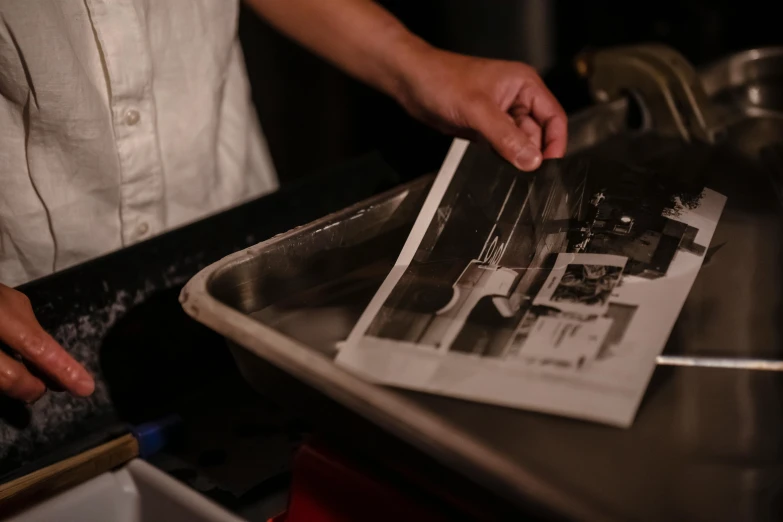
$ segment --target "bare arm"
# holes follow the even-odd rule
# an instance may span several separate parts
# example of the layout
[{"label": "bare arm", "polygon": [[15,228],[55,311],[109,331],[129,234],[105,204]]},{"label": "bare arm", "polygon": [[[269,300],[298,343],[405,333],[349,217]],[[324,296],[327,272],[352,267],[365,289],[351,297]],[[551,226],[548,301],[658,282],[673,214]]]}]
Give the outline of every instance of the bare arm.
[{"label": "bare arm", "polygon": [[538,167],[542,159],[563,156],[567,139],[566,114],[534,69],[521,63],[473,58],[435,49],[409,31],[391,14],[372,0],[246,0],[260,15],[285,34],[352,75],[393,97],[414,116],[445,132],[472,139],[486,139],[503,156],[522,170],[532,170]]}]

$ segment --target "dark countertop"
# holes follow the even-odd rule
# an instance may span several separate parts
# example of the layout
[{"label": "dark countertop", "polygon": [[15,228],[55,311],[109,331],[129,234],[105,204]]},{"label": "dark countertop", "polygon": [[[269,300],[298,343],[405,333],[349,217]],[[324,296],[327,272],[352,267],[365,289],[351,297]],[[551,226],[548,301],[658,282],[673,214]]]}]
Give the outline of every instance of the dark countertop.
[{"label": "dark countertop", "polygon": [[[90,399],[76,399],[64,393],[51,392],[32,406],[0,398],[0,480],[5,481],[83,451],[127,430],[127,425],[155,420],[174,412],[193,424],[206,422],[197,412],[226,410],[225,404],[243,404],[246,389],[220,336],[184,315],[177,300],[180,289],[198,271],[220,258],[386,190],[399,182],[399,176],[376,154],[367,155],[329,171],[304,179],[276,193],[95,260],[19,287],[30,297],[39,321],[70,353],[96,375],[96,391]],[[234,432],[257,434],[258,428],[233,426]],[[255,405],[251,407],[274,410],[271,405]],[[279,425],[279,413],[270,414]],[[271,429],[260,431],[272,436]]]}]

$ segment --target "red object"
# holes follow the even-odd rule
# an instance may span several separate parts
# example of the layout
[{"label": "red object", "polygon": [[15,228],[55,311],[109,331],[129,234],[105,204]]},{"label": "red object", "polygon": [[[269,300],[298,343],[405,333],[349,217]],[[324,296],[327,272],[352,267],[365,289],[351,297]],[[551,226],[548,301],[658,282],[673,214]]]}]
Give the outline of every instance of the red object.
[{"label": "red object", "polygon": [[352,462],[326,449],[305,444],[297,453],[294,463],[288,511],[268,522],[392,522],[425,520],[429,522],[444,522],[455,519],[446,515],[443,511],[428,501],[427,497],[395,483],[392,479],[378,474],[358,463]]}]

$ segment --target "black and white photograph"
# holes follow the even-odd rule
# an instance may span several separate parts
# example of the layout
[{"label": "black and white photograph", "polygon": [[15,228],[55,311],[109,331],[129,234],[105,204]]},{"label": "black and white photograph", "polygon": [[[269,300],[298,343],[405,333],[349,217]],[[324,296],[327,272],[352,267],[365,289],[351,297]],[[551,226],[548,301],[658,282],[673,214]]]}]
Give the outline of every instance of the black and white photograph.
[{"label": "black and white photograph", "polygon": [[[697,182],[668,179],[663,173],[646,171],[620,164],[584,158],[548,159],[535,173],[522,173],[485,146],[455,140],[398,260],[338,354],[338,363],[378,382],[474,400],[590,418],[613,424],[627,424],[632,418],[651,373],[702,262],[726,198]],[[612,400],[628,401],[612,419],[575,406],[585,401],[573,394],[574,385],[579,383],[599,394],[597,384],[613,385],[609,371],[617,371],[621,360],[623,375],[638,375],[632,386],[618,390]],[[450,366],[473,377],[440,384],[436,375],[446,375]],[[526,390],[554,389],[547,397],[532,397]],[[676,266],[678,282],[665,277]],[[562,378],[573,379],[572,386],[562,389]]]}]

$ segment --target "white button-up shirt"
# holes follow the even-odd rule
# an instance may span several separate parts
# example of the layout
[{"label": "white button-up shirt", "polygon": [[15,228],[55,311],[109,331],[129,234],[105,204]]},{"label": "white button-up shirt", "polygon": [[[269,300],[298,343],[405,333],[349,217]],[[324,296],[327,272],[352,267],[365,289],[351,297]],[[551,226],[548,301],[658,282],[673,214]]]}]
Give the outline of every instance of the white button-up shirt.
[{"label": "white button-up shirt", "polygon": [[13,286],[131,244],[277,188],[277,178],[250,99],[250,91],[237,34],[238,8],[237,0],[0,0],[0,282]]}]

